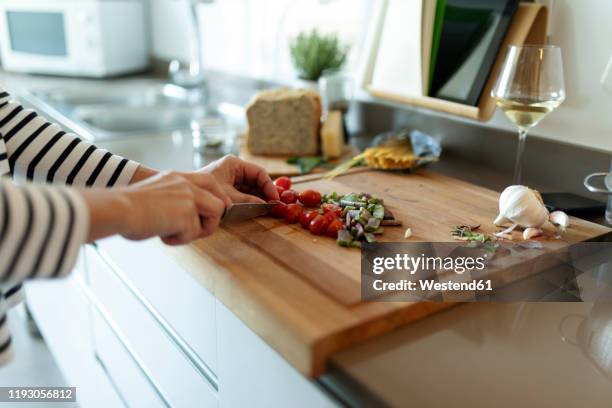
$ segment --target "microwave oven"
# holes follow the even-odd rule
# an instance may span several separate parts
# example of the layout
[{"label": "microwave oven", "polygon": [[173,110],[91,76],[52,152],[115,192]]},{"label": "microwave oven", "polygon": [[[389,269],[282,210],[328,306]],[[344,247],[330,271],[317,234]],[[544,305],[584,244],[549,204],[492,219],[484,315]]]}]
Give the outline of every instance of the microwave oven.
[{"label": "microwave oven", "polygon": [[147,67],[149,60],[145,18],[145,8],[142,0],[0,0],[0,53],[4,70],[11,71],[57,75],[91,77],[106,77],[141,71]]}]

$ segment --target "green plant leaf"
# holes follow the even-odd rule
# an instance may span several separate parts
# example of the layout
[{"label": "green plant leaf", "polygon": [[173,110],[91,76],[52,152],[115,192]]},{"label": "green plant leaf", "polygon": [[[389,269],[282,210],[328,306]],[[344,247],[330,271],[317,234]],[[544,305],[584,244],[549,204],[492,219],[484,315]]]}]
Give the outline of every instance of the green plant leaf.
[{"label": "green plant leaf", "polygon": [[298,72],[300,77],[307,80],[317,80],[325,70],[331,70],[341,68],[345,61],[349,50],[349,46],[342,44],[336,34],[320,34],[316,28],[312,30],[299,33],[290,43],[290,55],[294,66]]}]

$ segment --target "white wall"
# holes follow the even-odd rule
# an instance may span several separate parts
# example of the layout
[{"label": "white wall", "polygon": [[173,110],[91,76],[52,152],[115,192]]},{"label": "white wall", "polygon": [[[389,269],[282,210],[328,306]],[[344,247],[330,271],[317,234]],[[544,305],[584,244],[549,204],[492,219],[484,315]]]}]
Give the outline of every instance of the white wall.
[{"label": "white wall", "polygon": [[[340,32],[341,38],[354,44],[350,58],[351,65],[356,64],[360,56],[361,47],[368,24],[373,0],[217,0],[213,5],[200,5],[200,16],[203,26],[204,49],[208,67],[264,78],[291,78],[294,74],[288,58],[288,39],[302,29],[315,25]],[[540,136],[612,152],[612,77],[607,88],[599,83],[608,62],[612,57],[612,0],[554,0],[551,31],[551,42],[562,46],[568,98],[564,104],[532,132]],[[188,20],[185,2],[172,0],[152,0],[153,36],[153,51],[155,57],[188,59],[189,51],[185,26]],[[500,111],[487,126],[514,129]]]}]

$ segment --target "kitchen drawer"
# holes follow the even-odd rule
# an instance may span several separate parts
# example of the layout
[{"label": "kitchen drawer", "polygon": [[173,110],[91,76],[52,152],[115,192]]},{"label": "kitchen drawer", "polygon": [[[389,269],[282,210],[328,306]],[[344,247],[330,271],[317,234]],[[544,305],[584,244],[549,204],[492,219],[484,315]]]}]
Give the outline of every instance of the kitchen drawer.
[{"label": "kitchen drawer", "polygon": [[[178,407],[217,407],[216,379],[210,372],[204,371],[196,364],[180,342],[173,337],[173,333],[164,326],[164,322],[157,319],[127,286],[121,272],[108,265],[94,247],[88,247],[86,257],[90,293],[102,306],[134,354],[169,404]],[[198,311],[190,311],[195,317],[200,318]]]},{"label": "kitchen drawer", "polygon": [[193,351],[198,359],[214,373],[217,368],[216,320],[215,313],[215,298],[167,255],[161,247],[161,241],[154,239],[138,242],[130,241],[120,237],[114,237],[97,242],[101,254],[110,263],[115,265],[137,289],[159,315]]},{"label": "kitchen drawer", "polygon": [[107,374],[109,379],[128,407],[164,407],[169,405],[155,384],[130,350],[128,345],[122,341],[123,337],[119,332],[114,330],[112,323],[101,307],[101,310],[96,310],[93,315],[93,333],[94,349],[99,362]]}]

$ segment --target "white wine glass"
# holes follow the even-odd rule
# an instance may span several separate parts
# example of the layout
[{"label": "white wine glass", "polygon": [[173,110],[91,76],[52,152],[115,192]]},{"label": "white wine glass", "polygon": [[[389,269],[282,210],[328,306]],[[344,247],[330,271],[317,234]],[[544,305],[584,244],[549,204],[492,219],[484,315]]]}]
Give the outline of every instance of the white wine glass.
[{"label": "white wine glass", "polygon": [[510,46],[495,85],[491,93],[496,103],[519,129],[519,138],[513,180],[513,184],[521,184],[523,161],[526,137],[529,129],[535,126],[545,117],[562,103],[566,98],[561,51],[560,47],[551,45],[525,45],[521,46]]}]

